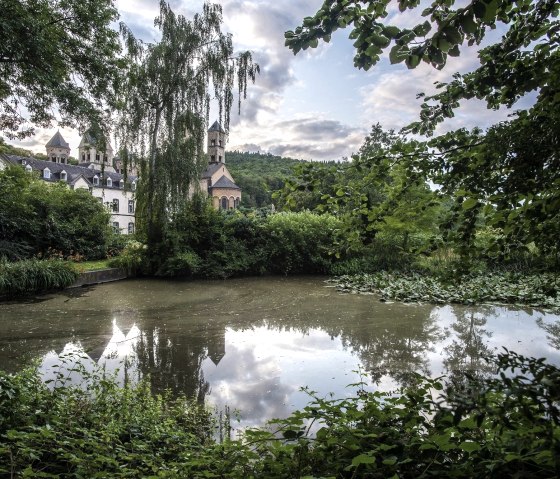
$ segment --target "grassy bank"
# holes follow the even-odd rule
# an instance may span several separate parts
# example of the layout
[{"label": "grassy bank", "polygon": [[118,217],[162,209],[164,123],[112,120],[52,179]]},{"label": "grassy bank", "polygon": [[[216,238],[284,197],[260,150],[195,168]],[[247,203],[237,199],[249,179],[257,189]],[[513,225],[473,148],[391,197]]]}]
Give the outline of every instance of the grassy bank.
[{"label": "grassy bank", "polygon": [[[35,371],[29,370],[13,375],[0,372],[0,477],[33,477],[66,479],[82,477],[154,478],[308,478],[333,477],[340,478],[495,477],[554,478],[560,469],[560,411],[558,407],[560,370],[543,362],[507,353],[494,360],[498,373],[513,370],[525,376],[497,375],[497,379],[462,377],[462,383],[446,390],[442,381],[418,377],[413,385],[396,393],[367,392],[360,383],[342,400],[311,397],[309,405],[286,419],[271,421],[269,427],[247,431],[238,439],[217,440],[217,423],[206,409],[185,399],[153,395],[145,383],[135,387],[120,388],[101,371],[91,374],[82,388],[66,387],[60,379],[54,392],[43,384]],[[441,396],[435,402],[432,398],[432,392],[440,390]]]},{"label": "grassy bank", "polygon": [[512,272],[497,272],[467,275],[448,280],[425,274],[384,272],[340,276],[332,281],[340,291],[356,293],[378,293],[382,300],[396,300],[408,302],[422,302],[440,304],[450,303],[469,304],[489,303],[496,304],[516,304],[546,309],[555,312],[560,312],[560,275],[556,273],[527,274]]}]

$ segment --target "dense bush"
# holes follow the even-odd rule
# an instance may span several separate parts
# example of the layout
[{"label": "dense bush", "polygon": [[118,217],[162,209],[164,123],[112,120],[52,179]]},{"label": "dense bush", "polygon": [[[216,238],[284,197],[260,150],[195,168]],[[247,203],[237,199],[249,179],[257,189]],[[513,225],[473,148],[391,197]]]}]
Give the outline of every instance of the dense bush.
[{"label": "dense bush", "polygon": [[0,296],[16,296],[38,292],[64,288],[72,284],[78,276],[78,272],[72,263],[59,260],[43,260],[31,259],[11,263],[4,260],[0,260]]},{"label": "dense bush", "polygon": [[211,278],[224,278],[243,275],[258,275],[268,273],[293,274],[312,273],[325,274],[341,254],[340,222],[331,215],[320,215],[307,212],[270,214],[265,210],[246,213],[238,211],[215,211],[203,201],[194,199],[174,219],[173,224],[162,243],[163,256],[154,271],[157,276],[191,276]]},{"label": "dense bush", "polygon": [[331,263],[336,259],[336,253],[339,253],[342,240],[340,232],[342,223],[330,214],[319,215],[309,212],[300,212],[298,213],[279,213],[267,217],[264,227],[267,236],[268,262],[270,271],[283,274],[304,273],[316,273],[327,274]]},{"label": "dense bush", "polygon": [[48,184],[34,177],[18,167],[10,167],[0,173],[0,256],[13,260],[23,259],[38,255],[48,258],[59,257],[66,258],[71,257],[79,259],[100,259],[106,257],[108,240],[110,235],[109,214],[103,206],[85,189],[70,190],[65,184]]},{"label": "dense bush", "polygon": [[100,477],[186,478],[273,479],[334,477],[339,478],[416,478],[420,477],[487,478],[505,477],[544,478],[558,477],[560,470],[560,388],[560,369],[540,361],[505,352],[495,360],[499,375],[490,379],[465,379],[465,388],[445,388],[441,380],[416,377],[416,384],[392,393],[370,392],[358,383],[345,399],[320,398],[310,392],[312,400],[308,406],[285,419],[272,420],[268,428],[248,430],[238,439],[218,442],[214,423],[206,410],[184,399],[151,395],[147,383],[119,388],[102,371],[84,375],[87,381],[78,388],[65,385],[61,374],[53,391],[46,387],[35,372],[27,371],[14,375],[0,373],[0,476],[57,478]]}]

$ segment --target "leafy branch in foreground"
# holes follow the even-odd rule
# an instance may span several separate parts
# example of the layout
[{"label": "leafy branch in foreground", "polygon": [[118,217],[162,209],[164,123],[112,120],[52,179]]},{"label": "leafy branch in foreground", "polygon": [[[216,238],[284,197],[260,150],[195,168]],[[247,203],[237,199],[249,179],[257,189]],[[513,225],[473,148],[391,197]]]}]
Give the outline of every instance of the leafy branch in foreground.
[{"label": "leafy branch in foreground", "polygon": [[33,134],[35,125],[47,128],[56,120],[56,111],[60,116],[59,125],[89,127],[91,122],[99,124],[103,121],[102,112],[107,105],[113,105],[115,86],[118,82],[120,45],[117,31],[111,28],[111,23],[119,19],[113,0],[68,0],[55,2],[48,0],[3,0],[0,27],[3,40],[0,46],[0,130],[9,138],[23,138]]},{"label": "leafy branch in foreground", "polygon": [[541,359],[527,358],[508,351],[489,361],[498,374],[491,378],[466,377],[464,387],[444,386],[442,379],[428,379],[417,375],[414,384],[393,393],[368,392],[363,384],[355,384],[345,399],[324,399],[309,391],[312,400],[303,410],[295,412],[288,418],[271,421],[268,427],[246,431],[240,439],[215,440],[215,424],[207,411],[187,399],[152,395],[146,383],[121,388],[101,371],[85,374],[87,382],[78,387],[58,383],[58,388],[51,390],[42,383],[36,371],[30,370],[13,375],[0,372],[0,476],[5,477],[37,477],[66,479],[78,477],[215,478],[248,479],[257,478],[284,479],[298,477],[377,478],[398,477],[403,479],[423,477],[486,478],[504,477],[555,478],[560,471],[560,387],[560,370]]},{"label": "leafy branch in foreground", "polygon": [[[472,0],[456,8],[454,0],[433,0],[429,6],[418,12],[418,24],[411,28],[400,28],[398,14],[390,17],[395,24],[388,24],[383,20],[389,16],[389,0],[325,0],[321,8],[311,17],[306,17],[300,27],[285,33],[286,45],[296,54],[303,49],[318,47],[319,40],[329,42],[334,31],[353,25],[350,35],[356,50],[353,66],[367,70],[378,63],[382,54],[390,48],[389,57],[392,64],[404,62],[409,69],[415,68],[423,61],[440,70],[444,67],[448,56],[459,56],[465,42],[470,46],[480,44],[488,31],[501,24],[505,30],[502,40],[479,51],[480,67],[464,75],[456,74],[452,82],[438,84],[440,92],[427,98],[422,106],[421,121],[410,126],[412,131],[418,133],[431,133],[437,124],[447,118],[452,117],[461,100],[476,98],[485,100],[489,108],[496,108],[500,105],[512,106],[520,97],[531,91],[540,90],[539,102],[549,95],[549,86],[557,82],[559,56],[558,47],[560,23],[557,19],[560,7],[556,0]],[[400,12],[421,9],[418,0],[398,0]],[[430,100],[436,101],[432,106]]]}]

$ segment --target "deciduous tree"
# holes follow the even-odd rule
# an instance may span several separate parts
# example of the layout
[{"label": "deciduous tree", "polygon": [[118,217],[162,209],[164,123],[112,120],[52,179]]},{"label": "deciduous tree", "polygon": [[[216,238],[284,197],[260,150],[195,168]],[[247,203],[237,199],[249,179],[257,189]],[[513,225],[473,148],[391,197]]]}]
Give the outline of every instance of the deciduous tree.
[{"label": "deciduous tree", "polygon": [[1,5],[0,22],[0,132],[10,138],[22,138],[34,134],[34,126],[49,127],[56,118],[61,126],[87,126],[91,123],[100,123],[105,106],[111,102],[113,87],[118,74],[119,33],[110,26],[119,18],[113,0],[3,0]]},{"label": "deciduous tree", "polygon": [[161,33],[160,41],[153,44],[145,44],[128,37],[128,68],[121,88],[119,132],[124,163],[136,162],[141,168],[141,181],[139,189],[137,214],[140,231],[146,235],[149,249],[153,252],[157,245],[162,245],[163,236],[170,219],[196,186],[202,166],[206,161],[203,148],[211,101],[217,102],[223,127],[227,130],[236,87],[239,101],[245,96],[248,79],[255,81],[259,66],[253,63],[250,52],[235,53],[231,35],[221,32],[222,12],[220,5],[204,4],[202,12],[190,20],[174,13],[166,2],[160,3],[160,13],[155,22]]}]

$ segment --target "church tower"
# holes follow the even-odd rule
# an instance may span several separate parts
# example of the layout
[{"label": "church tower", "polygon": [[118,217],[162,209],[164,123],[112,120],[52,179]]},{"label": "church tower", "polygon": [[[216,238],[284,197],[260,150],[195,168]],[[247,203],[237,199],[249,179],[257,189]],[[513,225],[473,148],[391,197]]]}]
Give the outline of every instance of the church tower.
[{"label": "church tower", "polygon": [[59,130],[46,145],[46,151],[48,159],[53,162],[58,163],[67,164],[70,153],[70,148],[68,143],[64,139]]},{"label": "church tower", "polygon": [[208,147],[207,149],[210,163],[225,163],[225,132],[219,123],[215,121],[208,131]]},{"label": "church tower", "polygon": [[89,129],[84,134],[78,147],[79,153],[79,161],[81,166],[88,166],[92,164],[99,169],[103,166],[107,171],[114,172],[113,161],[114,153],[109,141],[105,142],[104,150],[99,149],[99,142],[93,130]]}]

